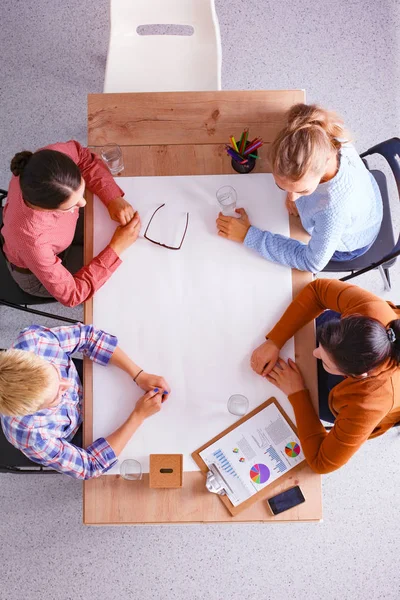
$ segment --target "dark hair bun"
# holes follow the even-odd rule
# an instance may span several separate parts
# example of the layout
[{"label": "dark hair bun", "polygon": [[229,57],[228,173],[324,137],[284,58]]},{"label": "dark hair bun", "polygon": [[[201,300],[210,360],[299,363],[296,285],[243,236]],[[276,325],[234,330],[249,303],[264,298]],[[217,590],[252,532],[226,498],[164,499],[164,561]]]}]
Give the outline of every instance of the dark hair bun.
[{"label": "dark hair bun", "polygon": [[390,344],[391,348],[391,356],[394,361],[398,364],[400,364],[400,319],[395,319],[389,323],[387,327],[393,330],[395,338]]},{"label": "dark hair bun", "polygon": [[23,151],[16,154],[11,161],[10,165],[10,169],[14,176],[19,176],[22,174],[25,167],[29,161],[33,154],[32,152],[28,151]]}]

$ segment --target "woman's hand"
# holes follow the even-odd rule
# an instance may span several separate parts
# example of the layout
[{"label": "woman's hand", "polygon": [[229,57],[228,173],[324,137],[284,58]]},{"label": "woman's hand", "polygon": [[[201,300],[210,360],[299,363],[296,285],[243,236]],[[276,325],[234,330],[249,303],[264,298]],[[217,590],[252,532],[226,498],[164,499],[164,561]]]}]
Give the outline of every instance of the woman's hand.
[{"label": "woman's hand", "polygon": [[116,253],[119,256],[136,241],[139,235],[141,227],[141,223],[140,218],[138,213],[136,212],[133,218],[129,221],[127,225],[117,227],[109,243],[110,246]]},{"label": "woman's hand", "polygon": [[135,214],[135,211],[131,205],[122,197],[118,197],[108,203],[107,208],[111,219],[119,223],[123,226],[129,223],[133,218]]},{"label": "woman's hand", "polygon": [[287,364],[283,359],[279,359],[275,366],[266,378],[270,382],[272,383],[281,390],[288,396],[304,389],[305,389],[305,384],[301,373],[295,362],[290,359]]},{"label": "woman's hand", "polygon": [[291,192],[288,192],[286,198],[285,204],[288,212],[291,215],[295,216],[299,216],[298,210],[295,201],[299,196],[298,194],[295,194]]},{"label": "woman's hand", "polygon": [[272,341],[267,339],[264,343],[259,346],[253,353],[251,359],[251,366],[254,371],[260,375],[265,376],[273,369],[279,357],[279,349]]},{"label": "woman's hand", "polygon": [[249,229],[251,225],[246,212],[243,208],[234,210],[241,216],[239,218],[224,216],[221,212],[216,222],[218,230],[218,235],[237,242],[243,243]]},{"label": "woman's hand", "polygon": [[167,394],[169,394],[171,390],[168,384],[163,377],[152,374],[143,371],[136,377],[136,382],[139,387],[145,391],[149,391],[153,390],[157,388],[163,396],[163,402],[166,398]]},{"label": "woman's hand", "polygon": [[140,421],[142,421],[151,416],[155,414],[161,410],[162,401],[162,393],[157,388],[148,392],[138,400],[133,413],[137,415]]}]

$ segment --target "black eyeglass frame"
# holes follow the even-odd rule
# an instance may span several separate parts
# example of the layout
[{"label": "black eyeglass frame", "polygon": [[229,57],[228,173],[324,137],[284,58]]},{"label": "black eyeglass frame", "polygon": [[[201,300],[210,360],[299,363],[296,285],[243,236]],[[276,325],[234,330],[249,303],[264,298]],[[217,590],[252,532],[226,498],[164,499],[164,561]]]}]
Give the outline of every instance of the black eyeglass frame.
[{"label": "black eyeglass frame", "polygon": [[147,236],[147,232],[153,219],[158,211],[162,208],[165,207],[165,203],[163,203],[155,210],[148,223],[143,237],[152,243],[171,250],[180,250],[184,242],[189,222],[189,214],[190,213],[186,212],[186,223],[185,228],[181,242],[179,247],[173,247],[153,240]]}]

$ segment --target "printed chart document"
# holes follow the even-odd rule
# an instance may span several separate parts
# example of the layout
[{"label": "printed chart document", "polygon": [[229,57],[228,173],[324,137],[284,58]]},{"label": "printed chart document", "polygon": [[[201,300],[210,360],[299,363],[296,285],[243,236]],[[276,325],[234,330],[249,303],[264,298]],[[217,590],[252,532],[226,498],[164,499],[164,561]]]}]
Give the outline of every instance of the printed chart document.
[{"label": "printed chart document", "polygon": [[200,456],[208,467],[213,464],[217,467],[228,487],[227,496],[234,506],[237,506],[292,469],[305,459],[299,440],[292,428],[274,403],[272,403],[201,452]]}]

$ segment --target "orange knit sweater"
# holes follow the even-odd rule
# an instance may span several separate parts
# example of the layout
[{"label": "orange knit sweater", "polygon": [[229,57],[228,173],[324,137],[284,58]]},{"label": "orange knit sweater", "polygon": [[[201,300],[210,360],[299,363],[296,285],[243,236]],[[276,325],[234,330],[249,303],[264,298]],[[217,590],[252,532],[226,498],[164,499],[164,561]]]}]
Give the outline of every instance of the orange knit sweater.
[{"label": "orange knit sweater", "polygon": [[[307,461],[313,470],[318,473],[328,473],[343,466],[368,438],[381,435],[400,420],[400,367],[388,360],[363,379],[349,377],[333,388],[329,396],[329,406],[336,419],[333,429],[327,433],[314,409],[307,390],[303,390],[289,396],[296,418],[298,433]],[[290,305],[279,321],[267,335],[280,349],[301,327],[315,318],[327,308],[341,313],[343,317],[353,314],[358,314],[375,318],[385,325],[399,316],[395,306],[360,288],[337,280],[317,279],[302,290]]]}]

